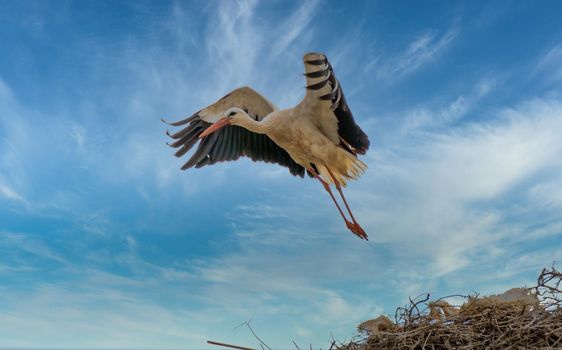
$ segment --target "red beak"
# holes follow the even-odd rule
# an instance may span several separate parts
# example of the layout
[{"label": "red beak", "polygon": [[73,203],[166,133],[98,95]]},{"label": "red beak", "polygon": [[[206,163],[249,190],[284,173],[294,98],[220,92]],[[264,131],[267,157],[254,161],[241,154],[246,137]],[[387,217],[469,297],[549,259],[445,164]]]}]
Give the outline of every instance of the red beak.
[{"label": "red beak", "polygon": [[199,139],[203,138],[217,131],[223,127],[229,125],[230,125],[230,119],[227,117],[223,117],[216,122],[208,128],[205,130],[199,135]]}]

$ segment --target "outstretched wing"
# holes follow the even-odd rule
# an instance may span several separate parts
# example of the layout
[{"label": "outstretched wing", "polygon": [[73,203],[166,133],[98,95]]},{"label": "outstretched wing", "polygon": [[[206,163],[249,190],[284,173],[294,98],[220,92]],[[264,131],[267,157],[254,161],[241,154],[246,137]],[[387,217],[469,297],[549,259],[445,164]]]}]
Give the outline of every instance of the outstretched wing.
[{"label": "outstretched wing", "polygon": [[262,161],[276,163],[289,168],[291,174],[303,177],[305,172],[304,168],[293,161],[287,152],[276,144],[265,134],[257,134],[238,126],[228,125],[200,140],[199,135],[222,117],[224,112],[230,108],[237,107],[246,111],[250,116],[259,121],[277,108],[254,90],[248,87],[243,87],[234,90],[213,104],[197,112],[190,117],[180,121],[168,124],[174,126],[186,125],[183,129],[173,134],[167,133],[175,141],[168,145],[178,149],[174,155],[181,157],[191,150],[196,143],[200,141],[195,151],[182,167],[183,170],[193,167],[199,168],[206,165],[224,161],[235,160],[245,155],[255,161]]},{"label": "outstretched wing", "polygon": [[303,59],[306,71],[305,75],[307,79],[307,92],[305,97],[298,107],[311,116],[318,128],[333,141],[354,154],[365,154],[369,147],[369,141],[368,137],[356,123],[348,106],[341,86],[335,75],[332,67],[325,55],[317,53],[307,53]]}]

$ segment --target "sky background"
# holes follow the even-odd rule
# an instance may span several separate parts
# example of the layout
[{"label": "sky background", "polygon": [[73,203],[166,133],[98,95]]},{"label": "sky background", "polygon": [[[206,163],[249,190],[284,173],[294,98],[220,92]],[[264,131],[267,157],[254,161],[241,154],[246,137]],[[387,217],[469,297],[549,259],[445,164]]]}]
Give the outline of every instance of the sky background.
[{"label": "sky background", "polygon": [[[562,8],[560,1],[461,2],[411,1],[175,1],[0,1],[0,347],[103,348],[171,348],[208,349],[207,339],[249,346],[258,346],[248,329],[234,327],[251,319],[254,330],[267,344],[278,349],[292,348],[292,339],[302,347],[326,348],[332,338],[350,339],[358,322],[387,313],[421,293],[447,294],[499,293],[509,288],[533,284],[540,270],[562,255]],[[349,184],[346,193],[355,214],[370,237],[368,244],[348,232],[320,183],[291,176],[285,167],[242,160],[184,172],[179,169],[185,160],[174,158],[161,119],[178,120],[211,103],[236,87],[250,85],[281,108],[293,107],[304,95],[302,56],[307,51],[323,52],[329,57],[357,121],[370,137],[371,149],[362,159],[370,167],[360,179]]]}]

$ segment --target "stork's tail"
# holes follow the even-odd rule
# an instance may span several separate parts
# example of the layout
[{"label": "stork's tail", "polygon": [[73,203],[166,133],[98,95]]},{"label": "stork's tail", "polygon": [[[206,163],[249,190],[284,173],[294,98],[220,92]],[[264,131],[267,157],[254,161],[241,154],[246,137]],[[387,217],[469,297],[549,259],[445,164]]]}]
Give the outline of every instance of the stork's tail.
[{"label": "stork's tail", "polygon": [[329,166],[330,172],[327,168],[328,165],[316,165],[319,173],[325,181],[333,185],[337,180],[344,188],[346,185],[348,180],[352,179],[356,179],[362,175],[367,168],[367,165],[353,155],[346,151],[342,150],[338,154],[345,159],[341,162],[337,162],[338,166]]}]

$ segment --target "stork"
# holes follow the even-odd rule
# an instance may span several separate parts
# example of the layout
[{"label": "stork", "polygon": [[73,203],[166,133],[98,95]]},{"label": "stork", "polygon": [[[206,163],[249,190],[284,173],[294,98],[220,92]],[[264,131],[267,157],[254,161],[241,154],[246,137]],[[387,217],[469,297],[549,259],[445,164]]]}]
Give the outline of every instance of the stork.
[{"label": "stork", "polygon": [[[347,104],[340,84],[335,75],[332,67],[325,55],[318,53],[306,53],[303,58],[307,83],[305,98],[294,108],[280,110],[264,97],[249,87],[242,87],[232,91],[214,103],[183,120],[167,124],[174,126],[186,126],[174,134],[166,133],[176,141],[168,145],[178,149],[175,154],[178,158],[183,156],[199,141],[197,148],[187,162],[182,166],[182,170],[194,167],[198,168],[224,161],[236,160],[243,155],[255,161],[262,161],[274,163],[287,167],[292,175],[304,177],[305,173],[319,180],[334,202],[348,229],[362,239],[368,240],[368,236],[356,220],[343,193],[342,189],[350,179],[357,179],[368,167],[356,157],[365,154],[369,146],[369,140],[367,136],[355,122],[352,114]],[[332,184],[336,188],[349,215],[348,220],[331,189]]]}]

